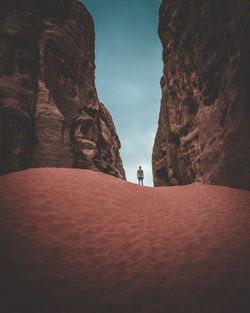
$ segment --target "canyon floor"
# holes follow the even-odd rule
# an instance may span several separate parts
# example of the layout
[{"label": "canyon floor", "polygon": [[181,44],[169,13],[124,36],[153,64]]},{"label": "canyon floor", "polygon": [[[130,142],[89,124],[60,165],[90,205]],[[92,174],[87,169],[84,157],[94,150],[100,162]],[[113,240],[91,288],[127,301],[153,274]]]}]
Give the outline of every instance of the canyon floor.
[{"label": "canyon floor", "polygon": [[138,186],[105,174],[87,170],[44,168],[26,170],[0,177],[0,196],[1,200],[0,221],[0,312],[9,313],[33,312],[38,313],[180,313],[250,313],[249,295],[250,286],[250,192],[221,186],[194,184],[184,186],[155,188]]}]

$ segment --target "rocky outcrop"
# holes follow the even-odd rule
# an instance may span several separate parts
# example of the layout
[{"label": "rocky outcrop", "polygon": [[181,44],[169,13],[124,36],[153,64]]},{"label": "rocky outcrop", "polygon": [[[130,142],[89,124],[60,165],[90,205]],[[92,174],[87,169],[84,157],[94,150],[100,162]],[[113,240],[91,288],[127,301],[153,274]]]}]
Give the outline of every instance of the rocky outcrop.
[{"label": "rocky outcrop", "polygon": [[77,0],[35,1],[26,0],[18,1],[14,0],[10,1],[5,0],[0,3],[1,18],[0,35],[0,172],[5,173],[31,167],[70,167],[85,168],[101,171],[125,179],[125,174],[119,153],[120,143],[110,114],[98,98],[95,86],[94,42],[95,38],[93,20],[86,8]]},{"label": "rocky outcrop", "polygon": [[248,31],[249,27],[248,16],[248,1],[244,0],[239,2],[222,0],[223,1],[205,0],[207,1],[163,0],[160,10],[159,33],[163,46],[164,73],[161,81],[162,97],[159,124],[154,146],[152,160],[155,186],[186,184],[198,181],[205,183],[223,185],[246,189],[250,188],[249,170],[250,166],[250,127],[248,55],[249,50]]}]

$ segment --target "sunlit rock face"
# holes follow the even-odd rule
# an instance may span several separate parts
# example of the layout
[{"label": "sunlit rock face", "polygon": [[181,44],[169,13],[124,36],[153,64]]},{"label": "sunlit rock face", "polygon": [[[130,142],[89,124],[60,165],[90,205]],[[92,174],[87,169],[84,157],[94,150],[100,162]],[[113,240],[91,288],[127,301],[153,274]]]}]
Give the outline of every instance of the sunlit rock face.
[{"label": "sunlit rock face", "polygon": [[110,114],[98,98],[95,86],[95,65],[94,26],[92,18],[84,6],[76,0],[50,1],[11,1],[3,0],[0,5],[1,16],[0,51],[0,173],[6,173],[30,167],[70,167],[85,168],[101,171],[125,179],[125,174],[119,153],[120,143]]},{"label": "sunlit rock face", "polygon": [[247,15],[248,1],[215,1],[209,0],[203,1],[163,0],[160,10],[159,29],[159,35],[163,45],[163,51],[164,73],[161,81],[162,97],[158,131],[155,140],[152,160],[155,186],[186,184],[196,181],[212,184],[225,185],[238,188],[249,189],[250,145],[250,137],[249,86],[248,58],[249,44],[247,38],[247,34],[249,27]]}]

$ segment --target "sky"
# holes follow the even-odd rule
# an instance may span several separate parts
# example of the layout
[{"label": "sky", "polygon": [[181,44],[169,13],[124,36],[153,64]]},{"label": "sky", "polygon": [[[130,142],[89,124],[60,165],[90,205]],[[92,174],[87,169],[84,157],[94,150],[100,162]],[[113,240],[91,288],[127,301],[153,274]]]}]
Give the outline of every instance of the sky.
[{"label": "sky", "polygon": [[87,7],[94,20],[96,38],[95,42],[96,86],[99,99],[111,113],[122,146],[120,152],[128,181],[137,183],[136,172],[140,165],[144,171],[144,185],[153,187],[152,167],[151,162],[153,145],[158,123],[161,96],[160,81],[163,69],[162,56],[162,47],[158,34],[158,17],[161,0],[82,0],[83,4]]}]

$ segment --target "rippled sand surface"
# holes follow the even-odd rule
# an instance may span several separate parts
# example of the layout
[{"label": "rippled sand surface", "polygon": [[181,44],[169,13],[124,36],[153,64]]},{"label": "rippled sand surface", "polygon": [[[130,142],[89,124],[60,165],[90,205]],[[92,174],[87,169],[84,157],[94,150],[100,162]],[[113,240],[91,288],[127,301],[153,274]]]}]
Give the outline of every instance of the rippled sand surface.
[{"label": "rippled sand surface", "polygon": [[250,291],[250,192],[219,186],[211,186],[196,184],[184,186],[157,188],[141,187],[107,175],[86,170],[45,168],[28,170],[0,177],[0,312],[11,313],[142,313],[250,313],[249,297]]}]

